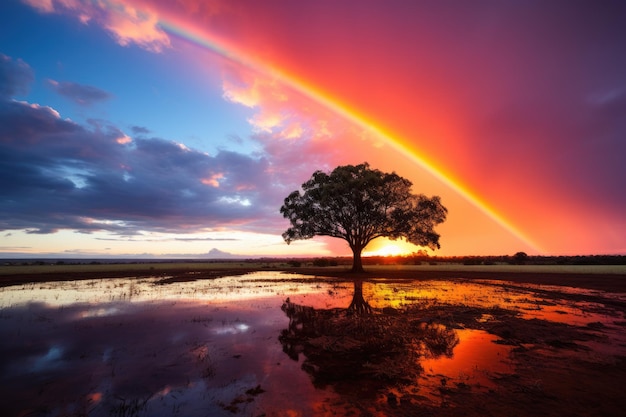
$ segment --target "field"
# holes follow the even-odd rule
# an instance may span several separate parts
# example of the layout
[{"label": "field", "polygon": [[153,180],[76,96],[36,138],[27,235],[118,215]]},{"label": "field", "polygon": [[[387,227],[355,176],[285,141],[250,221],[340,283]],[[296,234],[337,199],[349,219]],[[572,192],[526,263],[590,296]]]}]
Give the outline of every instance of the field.
[{"label": "field", "polygon": [[[302,274],[340,277],[353,276],[348,274],[349,266],[313,267],[309,264],[298,267],[291,266],[287,263],[279,261],[239,261],[203,262],[191,261],[189,262],[134,262],[112,263],[51,263],[6,264],[0,266],[0,286],[29,282],[75,279],[127,277],[132,276],[168,276],[181,277],[193,272],[199,278],[213,278],[233,273],[238,274],[261,270],[284,271]],[[443,263],[435,265],[424,264],[418,265],[367,265],[363,278],[381,277],[388,278],[421,278],[425,279],[462,277],[467,278],[482,278],[516,280],[521,282],[576,286],[609,291],[626,291],[626,265],[515,265],[505,264],[483,265],[465,265],[458,263]]]},{"label": "field", "polygon": [[101,264],[7,265],[0,267],[0,384],[5,387],[0,406],[3,415],[88,416],[402,416],[410,415],[441,416],[621,416],[626,403],[622,390],[626,375],[626,267],[601,265],[367,265],[365,274],[350,274],[345,265],[321,268],[278,262],[244,262],[215,263],[173,262]]},{"label": "field", "polygon": [[[113,263],[78,263],[74,264],[49,262],[42,264],[36,263],[0,265],[0,275],[38,274],[61,273],[96,273],[107,272],[128,274],[135,271],[146,272],[144,271],[162,272],[187,270],[192,271],[208,271],[242,269],[258,270],[265,269],[277,270],[287,269],[288,263],[277,261],[264,262],[260,261],[223,261],[207,262],[191,261],[189,262],[135,262]],[[460,272],[511,273],[546,273],[573,274],[626,275],[626,265],[511,265],[507,264],[485,265],[465,265],[458,263],[444,263],[433,265],[366,265],[366,270],[372,273],[394,273],[394,271],[425,272]],[[329,271],[345,271],[347,266],[334,266],[321,269]],[[299,270],[295,266],[292,270]]]}]

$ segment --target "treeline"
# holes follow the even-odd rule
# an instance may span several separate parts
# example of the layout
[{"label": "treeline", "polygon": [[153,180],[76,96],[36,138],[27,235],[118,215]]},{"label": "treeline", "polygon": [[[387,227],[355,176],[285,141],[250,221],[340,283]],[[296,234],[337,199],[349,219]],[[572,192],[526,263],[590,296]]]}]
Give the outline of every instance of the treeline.
[{"label": "treeline", "polygon": [[[408,255],[388,256],[368,256],[362,258],[363,265],[443,265],[447,264],[478,265],[519,264],[536,265],[626,265],[626,255],[587,255],[565,256],[535,256],[520,252],[511,255],[491,256],[431,256],[423,252],[419,252]],[[0,265],[82,265],[121,264],[166,263],[202,263],[231,264],[236,263],[242,266],[250,265],[255,266],[261,264],[263,268],[271,268],[277,264],[299,267],[313,266],[317,267],[352,266],[352,256],[340,256],[338,257],[328,257],[276,258],[270,257],[242,259],[147,259],[143,260],[131,259],[44,259],[3,259]]]},{"label": "treeline", "polygon": [[[521,264],[532,265],[626,265],[626,255],[587,255],[565,256],[532,256],[522,252],[511,255],[489,256],[431,256],[420,253],[416,253],[408,255],[388,256],[370,256],[361,258],[364,265],[435,265],[452,264],[475,265],[491,265],[506,264],[517,265]],[[301,258],[288,260],[270,259],[264,259],[267,263],[276,262],[283,262],[295,267],[308,266],[325,267],[351,265],[353,257],[340,257]]]},{"label": "treeline", "polygon": [[622,255],[587,255],[565,256],[532,256],[526,255],[522,252],[511,256],[507,255],[499,256],[474,256],[452,257],[430,257],[427,259],[419,259],[420,262],[455,263],[461,263],[467,265],[513,264],[544,265],[626,265],[626,256]]}]

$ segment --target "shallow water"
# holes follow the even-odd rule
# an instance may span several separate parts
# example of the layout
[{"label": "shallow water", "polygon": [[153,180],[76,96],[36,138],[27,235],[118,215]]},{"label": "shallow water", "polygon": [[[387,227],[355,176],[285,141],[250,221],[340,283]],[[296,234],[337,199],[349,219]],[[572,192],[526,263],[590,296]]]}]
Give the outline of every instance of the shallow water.
[{"label": "shallow water", "polygon": [[[42,283],[0,288],[0,384],[3,388],[0,409],[2,415],[177,416],[280,416],[347,415],[355,412],[354,399],[358,392],[351,392],[352,400],[346,400],[346,393],[337,385],[316,383],[304,354],[290,352],[281,335],[295,323],[281,308],[288,297],[292,304],[316,311],[346,309],[354,298],[354,283],[318,279],[292,274],[259,272],[242,276],[164,284],[158,284],[162,278],[93,280]],[[616,345],[624,353],[623,333],[615,323],[625,317],[598,304],[552,298],[547,288],[494,285],[491,281],[419,281],[387,282],[374,280],[363,284],[363,299],[374,309],[446,304],[486,308],[505,308],[516,312],[524,319],[536,319],[583,326],[601,322],[610,338],[605,343],[589,342],[594,351],[613,352]],[[464,384],[486,390],[495,388],[494,376],[516,372],[510,357],[512,347],[498,343],[498,336],[461,325],[444,329],[455,338],[448,353],[435,353],[422,349],[418,360],[423,369],[410,388],[422,400],[438,403],[442,384]],[[479,320],[493,320],[488,313]]]}]

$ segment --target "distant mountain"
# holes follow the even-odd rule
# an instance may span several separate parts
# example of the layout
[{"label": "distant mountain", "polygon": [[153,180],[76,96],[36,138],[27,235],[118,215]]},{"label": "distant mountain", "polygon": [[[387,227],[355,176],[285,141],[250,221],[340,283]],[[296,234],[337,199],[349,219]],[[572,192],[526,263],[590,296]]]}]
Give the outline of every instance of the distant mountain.
[{"label": "distant mountain", "polygon": [[70,252],[56,253],[31,253],[9,252],[0,253],[0,259],[7,260],[30,259],[30,260],[47,259],[80,260],[102,260],[110,259],[119,260],[123,259],[132,260],[153,260],[176,259],[249,259],[251,256],[237,255],[214,248],[205,253],[169,254],[153,254],[149,253],[133,254],[120,254],[116,255],[91,253]]},{"label": "distant mountain", "polygon": [[248,257],[232,254],[228,252],[223,251],[216,248],[214,248],[205,254],[201,255],[198,256],[204,259],[244,259]]}]

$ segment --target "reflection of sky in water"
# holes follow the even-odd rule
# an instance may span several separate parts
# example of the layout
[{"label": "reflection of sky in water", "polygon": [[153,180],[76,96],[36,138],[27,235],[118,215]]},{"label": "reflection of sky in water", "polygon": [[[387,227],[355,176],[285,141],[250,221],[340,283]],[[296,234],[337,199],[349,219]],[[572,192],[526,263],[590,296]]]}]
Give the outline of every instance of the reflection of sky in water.
[{"label": "reflection of sky in water", "polygon": [[52,369],[58,367],[62,358],[63,351],[60,346],[52,346],[44,355],[36,358],[30,370],[33,372],[40,372]]},{"label": "reflection of sky in water", "polygon": [[436,398],[432,393],[437,391],[440,386],[442,378],[449,378],[453,381],[471,384],[475,390],[477,386],[483,389],[493,389],[496,385],[489,377],[499,373],[505,374],[511,372],[511,364],[506,360],[511,347],[494,343],[498,338],[493,335],[480,331],[462,329],[457,331],[461,343],[455,348],[453,357],[425,358],[421,363],[424,369],[421,383],[423,388],[421,392],[431,398]]},{"label": "reflection of sky in water", "polygon": [[162,278],[124,278],[104,280],[86,280],[37,283],[1,288],[0,308],[8,307],[36,301],[50,305],[59,306],[81,303],[92,303],[99,304],[119,301],[137,303],[150,301],[179,300],[209,301],[214,302],[250,300],[283,294],[281,293],[296,294],[318,293],[319,289],[317,284],[286,282],[263,282],[262,278],[268,278],[268,273],[252,273],[244,277],[240,276],[157,285]]},{"label": "reflection of sky in water", "polygon": [[[238,415],[331,415],[338,394],[314,388],[309,375],[301,369],[302,362],[288,359],[277,337],[290,321],[279,307],[288,296],[293,303],[322,309],[345,308],[351,303],[353,283],[319,281],[302,276],[260,272],[242,276],[159,285],[156,279],[121,279],[42,283],[0,288],[0,385],[4,387],[0,408],[16,415],[20,412],[47,415],[227,416]],[[525,317],[584,325],[595,322],[610,322],[606,315],[588,311],[591,304],[538,297],[533,288],[504,288],[483,283],[434,281],[381,283],[365,283],[362,291],[371,307],[403,306],[428,301],[486,307],[498,306],[519,311]],[[458,331],[460,341],[450,358],[425,358],[422,362],[424,373],[420,381],[423,389],[435,389],[442,377],[479,382],[489,389],[488,373],[511,371],[507,358],[510,347],[493,343],[496,337],[481,331],[463,329]],[[253,391],[259,385],[263,393]]]},{"label": "reflection of sky in water", "polygon": [[247,331],[247,330],[251,327],[247,325],[242,323],[238,323],[232,325],[224,326],[220,328],[213,329],[214,333],[218,335],[229,334],[234,334],[243,333]]}]

